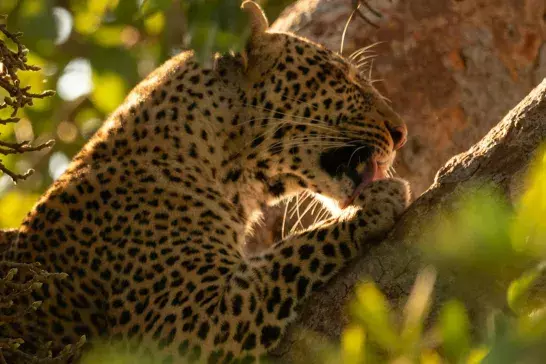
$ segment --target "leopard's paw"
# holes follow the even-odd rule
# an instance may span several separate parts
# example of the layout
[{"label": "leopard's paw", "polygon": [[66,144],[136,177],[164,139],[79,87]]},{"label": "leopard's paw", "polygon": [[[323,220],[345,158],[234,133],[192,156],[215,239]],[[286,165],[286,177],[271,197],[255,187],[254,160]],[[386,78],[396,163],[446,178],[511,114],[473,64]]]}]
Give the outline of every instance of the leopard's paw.
[{"label": "leopard's paw", "polygon": [[408,182],[404,180],[396,178],[375,181],[366,187],[357,198],[354,203],[361,207],[356,216],[358,226],[357,233],[360,238],[366,240],[371,237],[377,237],[385,234],[390,231],[400,216],[409,205],[410,199],[410,191]]}]

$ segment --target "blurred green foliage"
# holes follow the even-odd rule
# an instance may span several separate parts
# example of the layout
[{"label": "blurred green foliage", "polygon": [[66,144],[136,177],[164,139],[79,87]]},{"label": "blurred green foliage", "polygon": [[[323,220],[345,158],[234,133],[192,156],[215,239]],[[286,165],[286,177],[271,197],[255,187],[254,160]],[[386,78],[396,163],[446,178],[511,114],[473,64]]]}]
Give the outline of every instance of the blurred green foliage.
[{"label": "blurred green foliage", "polygon": [[[240,9],[241,0],[0,0],[0,14],[7,14],[8,30],[24,32],[22,41],[29,50],[29,63],[42,67],[41,72],[20,72],[21,84],[31,86],[33,93],[50,89],[58,91],[56,96],[36,101],[34,105],[23,110],[18,114],[22,119],[18,125],[0,126],[0,139],[12,141],[31,140],[35,143],[53,138],[57,142],[51,150],[21,155],[12,155],[2,158],[7,167],[16,172],[23,172],[32,167],[37,172],[27,180],[14,186],[8,176],[0,176],[0,227],[16,227],[38,198],[66,166],[68,162],[81,148],[102,122],[123,100],[128,91],[141,79],[171,56],[185,49],[195,49],[200,60],[207,63],[214,52],[241,50],[247,37],[248,19]],[[272,22],[292,0],[270,0],[260,2]]]},{"label": "blurred green foliage", "polygon": [[[429,329],[423,330],[432,295],[435,278],[434,270],[426,269],[418,276],[412,292],[402,312],[391,308],[387,300],[371,281],[357,288],[355,301],[351,306],[353,322],[344,333],[341,351],[345,364],[370,363],[469,363],[505,364],[518,363],[543,363],[546,356],[546,219],[546,148],[541,149],[525,184],[524,193],[513,208],[502,198],[500,193],[491,186],[477,187],[464,193],[449,211],[441,212],[428,229],[421,243],[428,262],[438,268],[438,274],[455,274],[454,290],[463,289],[478,290],[483,299],[481,313],[473,315],[472,321],[467,309],[460,301],[453,300],[443,304],[437,318]],[[484,321],[491,323],[482,327],[478,323]]]}]

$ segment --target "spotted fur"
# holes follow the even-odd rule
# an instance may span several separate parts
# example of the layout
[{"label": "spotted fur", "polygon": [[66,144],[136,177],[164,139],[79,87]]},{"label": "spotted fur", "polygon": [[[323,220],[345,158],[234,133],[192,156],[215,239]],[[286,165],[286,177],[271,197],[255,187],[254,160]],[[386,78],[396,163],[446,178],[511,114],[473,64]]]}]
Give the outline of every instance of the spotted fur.
[{"label": "spotted fur", "polygon": [[184,360],[228,363],[243,358],[254,361],[275,347],[295,313],[295,308],[313,291],[337,273],[351,259],[367,250],[370,240],[387,232],[408,203],[408,184],[395,178],[373,182],[353,201],[355,212],[327,221],[281,241],[257,257],[247,258],[241,251],[252,215],[263,205],[307,189],[344,202],[354,190],[365,162],[373,158],[382,169],[389,166],[406,127],[367,80],[344,58],[316,44],[290,34],[270,32],[255,3],[245,3],[253,15],[253,33],[244,54],[217,56],[213,69],[202,69],[190,51],[175,56],[140,83],[79,153],[62,176],[45,193],[23,223],[7,258],[28,262],[40,262],[48,271],[67,272],[68,279],[45,285],[33,297],[45,301],[36,318],[10,326],[28,342],[53,340],[55,348],[77,341],[81,334],[92,340],[101,337],[127,343],[131,351],[151,352],[160,363],[177,363]]}]

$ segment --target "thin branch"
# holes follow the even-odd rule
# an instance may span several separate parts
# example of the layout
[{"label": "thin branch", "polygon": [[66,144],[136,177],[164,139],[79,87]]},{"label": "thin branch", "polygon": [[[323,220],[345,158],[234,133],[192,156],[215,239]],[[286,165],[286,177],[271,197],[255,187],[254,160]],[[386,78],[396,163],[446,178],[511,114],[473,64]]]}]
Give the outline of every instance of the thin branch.
[{"label": "thin branch", "polygon": [[[4,40],[0,39],[0,88],[4,89],[8,94],[0,104],[0,110],[10,108],[11,112],[9,118],[0,118],[0,125],[6,125],[12,123],[16,123],[21,119],[16,116],[19,110],[27,106],[32,106],[34,99],[42,99],[54,95],[55,91],[47,90],[40,93],[34,93],[30,92],[30,86],[22,87],[17,74],[20,71],[38,71],[41,69],[37,66],[27,64],[27,58],[28,50],[20,41],[22,33],[12,33],[7,30],[6,24],[0,24],[0,32],[7,39],[15,44],[16,50],[10,49]],[[36,146],[31,146],[29,141],[18,143],[0,142],[0,155],[18,154],[40,150],[51,147],[54,141],[49,141]],[[30,168],[26,173],[20,174],[10,171],[0,160],[0,171],[11,177],[14,182],[28,178],[34,172]],[[6,16],[0,14],[0,21],[5,20]]]},{"label": "thin branch", "polygon": [[374,9],[364,0],[353,0],[353,11],[356,11],[356,14],[367,23],[372,26],[376,28],[379,28],[379,26],[366,17],[360,9],[360,5],[364,5],[365,8],[369,10],[372,14],[379,18],[382,18],[382,15],[378,11]]}]

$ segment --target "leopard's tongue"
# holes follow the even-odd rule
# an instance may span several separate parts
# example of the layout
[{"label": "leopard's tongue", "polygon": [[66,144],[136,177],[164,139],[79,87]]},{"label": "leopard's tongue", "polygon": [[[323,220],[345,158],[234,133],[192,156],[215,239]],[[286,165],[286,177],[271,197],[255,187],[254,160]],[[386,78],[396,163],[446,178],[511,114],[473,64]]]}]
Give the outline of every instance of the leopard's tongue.
[{"label": "leopard's tongue", "polygon": [[355,189],[352,195],[341,205],[342,210],[352,204],[354,200],[358,197],[361,192],[367,185],[376,180],[381,179],[385,177],[384,173],[378,167],[377,163],[374,158],[370,158],[363,171],[361,175],[361,182]]}]

